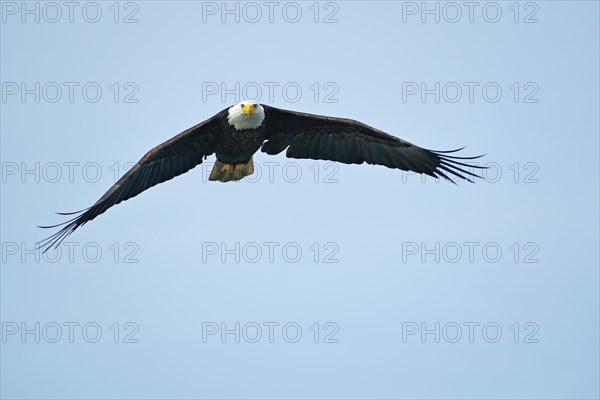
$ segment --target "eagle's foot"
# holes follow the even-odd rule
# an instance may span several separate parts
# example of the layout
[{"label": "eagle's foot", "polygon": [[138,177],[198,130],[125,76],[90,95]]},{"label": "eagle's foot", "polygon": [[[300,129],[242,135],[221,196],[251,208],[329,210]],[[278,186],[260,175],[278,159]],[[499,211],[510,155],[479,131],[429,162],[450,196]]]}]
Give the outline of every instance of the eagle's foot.
[{"label": "eagle's foot", "polygon": [[244,171],[246,168],[246,164],[235,164],[232,175],[232,179],[235,180],[241,180],[245,175],[244,176]]},{"label": "eagle's foot", "polygon": [[233,172],[236,173],[241,173],[244,169],[246,166],[246,164],[235,164]]},{"label": "eagle's foot", "polygon": [[[232,164],[224,164],[221,169],[221,172],[226,173],[233,173],[234,171],[234,165]],[[236,166],[237,168],[237,165]]]},{"label": "eagle's foot", "polygon": [[243,164],[232,164],[224,163],[218,160],[217,161],[214,167],[209,178],[210,181],[218,181],[222,182],[237,181],[242,179],[246,176],[253,174],[254,170],[253,161],[252,157],[247,163]]},{"label": "eagle's foot", "polygon": [[221,167],[220,172],[221,172],[219,181],[223,182],[228,182],[232,180],[234,169],[234,165],[232,164],[225,164]]}]

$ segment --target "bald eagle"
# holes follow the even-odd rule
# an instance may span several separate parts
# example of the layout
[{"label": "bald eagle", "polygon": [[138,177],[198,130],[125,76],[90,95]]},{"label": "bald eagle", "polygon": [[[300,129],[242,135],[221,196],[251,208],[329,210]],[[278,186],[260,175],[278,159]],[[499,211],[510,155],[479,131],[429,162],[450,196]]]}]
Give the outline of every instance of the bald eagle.
[{"label": "bald eagle", "polygon": [[463,149],[447,151],[432,151],[420,147],[355,120],[296,112],[277,108],[250,101],[243,101],[194,126],[152,149],[122,177],[91,207],[74,213],[58,213],[62,215],[77,215],[66,222],[40,228],[52,228],[63,226],[59,231],[37,244],[39,248],[44,248],[44,252],[52,247],[56,247],[69,235],[79,227],[95,218],[111,207],[137,195],[150,188],[184,173],[202,163],[209,155],[216,154],[216,162],[209,177],[210,181],[230,182],[240,180],[254,172],[253,155],[260,149],[266,154],[275,155],[285,150],[288,158],[328,160],[350,164],[373,164],[440,177],[452,182],[457,178],[473,182],[472,178],[482,178],[465,168],[481,169],[485,167],[468,164],[466,160],[473,160],[482,156],[460,157],[451,154]]}]

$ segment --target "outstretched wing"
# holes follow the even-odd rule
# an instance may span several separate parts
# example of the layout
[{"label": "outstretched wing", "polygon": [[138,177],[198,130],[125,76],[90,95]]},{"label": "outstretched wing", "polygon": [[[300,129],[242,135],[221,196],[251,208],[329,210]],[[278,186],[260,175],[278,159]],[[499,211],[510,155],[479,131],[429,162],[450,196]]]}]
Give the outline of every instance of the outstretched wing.
[{"label": "outstretched wing", "polygon": [[468,157],[458,157],[451,154],[461,150],[441,151],[428,150],[420,147],[355,120],[300,113],[263,105],[265,110],[268,141],[263,144],[261,150],[270,155],[278,154],[287,148],[286,156],[290,158],[326,160],[336,161],[348,164],[360,164],[364,163],[382,165],[393,168],[427,174],[433,177],[442,177],[452,182],[457,177],[472,182],[472,178],[482,178],[468,168],[483,169],[484,167],[468,164],[457,160],[474,160],[482,156]]},{"label": "outstretched wing", "polygon": [[212,118],[192,127],[169,140],[152,149],[100,198],[93,206],[75,213],[58,213],[62,215],[78,215],[70,220],[60,224],[49,226],[40,226],[44,228],[52,228],[63,226],[58,232],[38,243],[38,248],[42,248],[46,251],[53,246],[57,247],[65,238],[79,227],[95,218],[111,207],[137,195],[150,188],[184,173],[202,163],[203,159],[214,152],[214,144],[222,130],[222,116],[218,114]]}]

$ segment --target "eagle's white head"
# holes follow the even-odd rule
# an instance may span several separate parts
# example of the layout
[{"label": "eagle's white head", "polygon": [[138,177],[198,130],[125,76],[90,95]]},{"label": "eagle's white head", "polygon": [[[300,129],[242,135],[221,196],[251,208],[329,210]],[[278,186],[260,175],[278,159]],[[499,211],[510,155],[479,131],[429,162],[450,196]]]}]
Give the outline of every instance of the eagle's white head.
[{"label": "eagle's white head", "polygon": [[237,130],[251,129],[255,129],[261,126],[265,117],[264,109],[260,104],[253,101],[245,100],[229,108],[227,117],[229,124]]}]

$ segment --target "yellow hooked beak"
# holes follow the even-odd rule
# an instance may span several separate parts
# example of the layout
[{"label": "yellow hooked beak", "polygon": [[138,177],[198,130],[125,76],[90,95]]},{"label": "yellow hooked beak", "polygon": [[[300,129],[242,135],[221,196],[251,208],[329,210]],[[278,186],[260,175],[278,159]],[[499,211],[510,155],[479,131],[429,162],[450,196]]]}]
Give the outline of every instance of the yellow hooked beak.
[{"label": "yellow hooked beak", "polygon": [[243,111],[242,109],[243,114],[250,115],[256,112],[256,107],[255,107],[251,104],[247,103],[243,105]]}]

